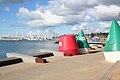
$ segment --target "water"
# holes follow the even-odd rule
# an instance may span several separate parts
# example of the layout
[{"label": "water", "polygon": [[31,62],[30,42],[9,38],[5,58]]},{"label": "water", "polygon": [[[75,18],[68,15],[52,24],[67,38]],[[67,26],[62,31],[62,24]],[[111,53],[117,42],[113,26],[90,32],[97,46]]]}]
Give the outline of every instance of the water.
[{"label": "water", "polygon": [[50,40],[52,41],[49,40],[47,41],[0,41],[0,58],[6,58],[6,53],[14,52],[24,54],[33,54],[41,52],[40,51],[40,49],[46,49],[53,50],[57,50],[58,46],[58,44],[54,44],[54,41]]}]

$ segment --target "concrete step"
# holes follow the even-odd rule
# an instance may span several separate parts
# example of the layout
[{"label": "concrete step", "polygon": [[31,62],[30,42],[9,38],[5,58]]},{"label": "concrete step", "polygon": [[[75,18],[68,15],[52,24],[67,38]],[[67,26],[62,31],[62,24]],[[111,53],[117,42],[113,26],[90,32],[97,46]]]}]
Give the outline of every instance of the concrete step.
[{"label": "concrete step", "polygon": [[9,58],[0,59],[0,67],[13,64],[24,62],[23,61],[21,58],[11,57]]},{"label": "concrete step", "polygon": [[54,56],[73,56],[71,54],[63,52],[61,52],[53,50],[41,49],[40,48],[40,52],[44,52],[53,53]]},{"label": "concrete step", "polygon": [[54,54],[49,52],[43,52],[39,53],[30,55],[36,57],[40,58],[44,58],[54,56]]},{"label": "concrete step", "polygon": [[36,57],[35,57],[28,55],[17,53],[7,53],[7,57],[17,57],[22,59],[24,61],[22,62],[33,63],[47,63],[47,60],[45,59],[40,58]]}]

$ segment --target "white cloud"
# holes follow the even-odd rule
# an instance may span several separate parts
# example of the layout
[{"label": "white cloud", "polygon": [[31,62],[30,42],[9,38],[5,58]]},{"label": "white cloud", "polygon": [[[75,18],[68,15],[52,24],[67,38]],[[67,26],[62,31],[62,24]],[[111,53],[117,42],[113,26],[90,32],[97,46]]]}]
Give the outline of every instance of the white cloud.
[{"label": "white cloud", "polygon": [[17,13],[17,17],[29,19],[41,19],[41,17],[42,13],[39,11],[38,10],[34,11],[30,11],[26,8],[23,7],[19,8],[19,12]]},{"label": "white cloud", "polygon": [[18,27],[23,27],[34,28],[38,29],[36,28],[40,29],[38,28],[43,27],[43,24],[45,26],[42,22],[41,20],[29,20],[31,21],[23,22],[19,22],[16,24],[11,26]]},{"label": "white cloud", "polygon": [[90,14],[96,18],[97,20],[101,20],[105,21],[114,20],[115,19],[120,20],[119,16],[120,12],[120,6],[114,5],[107,6],[103,5],[101,5],[94,7],[94,8],[89,10]]},{"label": "white cloud", "polygon": [[119,2],[120,4],[120,0],[97,0],[98,2],[98,4],[106,5],[107,6],[112,5],[116,5],[120,6]]},{"label": "white cloud", "polygon": [[28,34],[25,34],[29,37],[43,37],[41,38],[45,37],[49,37],[48,38],[52,37],[56,35],[56,37],[59,33],[54,34],[56,33],[54,32],[50,29],[41,29],[43,30],[40,29],[35,31],[32,30],[26,33]]},{"label": "white cloud", "polygon": [[0,0],[0,4],[20,4],[25,2],[26,1],[31,1],[29,0]]},{"label": "white cloud", "polygon": [[75,0],[68,0],[70,1],[64,0],[52,0],[54,1],[49,1],[49,5],[48,8],[53,14],[62,15],[76,15],[74,14],[79,15],[80,12],[81,14],[81,11],[87,10],[86,9],[91,7],[95,5],[96,5],[96,0],[88,0],[90,1],[84,0],[79,0],[81,1]]},{"label": "white cloud", "polygon": [[111,21],[107,22],[99,22],[99,26],[103,28],[109,28],[111,25]]},{"label": "white cloud", "polygon": [[109,29],[108,28],[104,28],[98,27],[98,28],[93,30],[92,32],[95,33],[97,32],[98,34],[100,32],[105,33],[109,32]]},{"label": "white cloud", "polygon": [[85,13],[87,12],[82,12],[78,15],[71,15],[61,16],[56,14],[52,14],[49,10],[44,10],[43,12],[43,8],[41,11],[41,6],[40,8],[38,4],[37,7],[37,9],[33,11],[29,11],[28,9],[23,7],[19,8],[19,12],[17,13],[17,17],[22,18],[24,18],[29,20],[31,20],[26,23],[31,23],[32,26],[32,23],[37,21],[38,22],[39,21],[41,25],[35,24],[38,26],[48,26],[46,27],[51,26],[57,26],[61,24],[74,24],[79,22],[80,21],[92,21],[91,17],[90,16]]},{"label": "white cloud", "polygon": [[28,27],[35,28],[39,28],[42,24],[43,25],[41,20],[30,20],[32,21],[24,22],[24,24]]},{"label": "white cloud", "polygon": [[82,29],[83,30],[91,30],[91,28],[88,24],[87,22],[82,22],[84,23],[74,25],[69,27],[71,27],[71,30],[76,31],[78,31]]},{"label": "white cloud", "polygon": [[1,19],[0,17],[0,23],[6,22],[6,20],[5,19]]},{"label": "white cloud", "polygon": [[105,33],[109,32],[109,29],[111,25],[111,21],[101,21],[103,22],[98,22],[98,25],[97,29],[94,29],[93,32],[105,32]]},{"label": "white cloud", "polygon": [[[71,30],[87,29],[88,30],[95,31],[95,29],[90,29],[95,27],[93,26],[89,27],[88,23],[87,22],[98,20],[98,25],[94,25],[97,26],[99,26],[97,31],[104,31],[105,28],[109,28],[109,22],[103,22],[106,21],[110,21],[115,19],[120,20],[119,16],[120,12],[120,7],[119,0],[86,0],[68,0],[70,1],[64,0],[49,0],[47,6],[42,6],[38,4],[36,4],[36,10],[30,10],[26,8],[23,7],[19,8],[19,12],[17,13],[17,17],[26,19],[29,21],[25,22],[20,22],[19,25],[20,27],[20,24],[26,26],[26,27],[35,28],[57,26],[64,24],[62,25],[74,25],[71,28]],[[81,23],[83,24],[78,24]],[[100,21],[102,22],[99,22]]]},{"label": "white cloud", "polygon": [[[84,0],[79,0],[81,1],[77,0],[68,0],[70,1],[62,0],[52,0],[54,1],[50,1],[49,4],[48,8],[51,12],[51,13],[59,15],[68,16],[74,15],[78,16],[81,15],[81,12],[87,12],[89,14],[90,12],[91,16],[97,17],[95,18],[98,20],[110,20],[117,19],[118,21],[119,17],[118,19],[120,11],[120,6],[119,2],[120,2],[119,0],[88,0],[90,1]],[[91,18],[90,16],[89,18]]]},{"label": "white cloud", "polygon": [[96,5],[97,1],[95,0],[88,0],[90,1],[84,0],[79,0],[81,1],[76,0],[72,0],[66,1],[67,0],[62,0],[64,5],[65,6],[67,6],[65,7],[75,11],[82,11],[86,9],[87,8],[89,8]]},{"label": "white cloud", "polygon": [[[84,33],[108,32],[111,25],[111,21],[107,21],[107,22],[98,22],[98,24],[96,24],[96,22],[92,22],[92,24],[96,24],[95,26],[92,25],[92,26],[90,26],[91,23],[90,22],[89,23],[88,22],[83,22],[81,24],[77,24],[72,26],[72,25],[70,27],[72,31],[76,31],[76,32],[79,32],[80,29],[82,29],[84,31]],[[97,26],[96,25],[97,25]],[[96,26],[96,27],[95,27]]]},{"label": "white cloud", "polygon": [[85,13],[87,12],[81,12],[81,14],[79,15],[69,15],[63,16],[65,21],[66,21],[67,24],[75,24],[81,22],[89,21],[93,21],[93,20],[90,16]]},{"label": "white cloud", "polygon": [[3,10],[7,12],[11,11],[10,10],[10,8],[8,7],[4,7]]},{"label": "white cloud", "polygon": [[[38,10],[34,11],[31,11],[31,13],[28,9],[24,8],[20,8],[19,11],[20,12],[16,15],[19,17],[29,19],[29,21],[27,22],[23,22],[19,23],[22,24],[23,26],[23,24],[28,27],[35,28],[46,27],[50,27],[48,26],[52,27],[50,26],[55,26],[65,23],[65,22],[62,16],[59,16],[51,14],[47,9],[44,13],[43,13]],[[35,15],[37,16],[34,16]]]},{"label": "white cloud", "polygon": [[58,25],[62,23],[62,24],[65,23],[65,22],[62,16],[58,16],[53,14],[50,13],[52,12],[46,11],[45,10],[45,15],[44,13],[42,17],[44,21],[44,24],[52,26],[52,25],[55,26],[58,24]]},{"label": "white cloud", "polygon": [[94,21],[94,19],[93,19],[88,15],[87,14],[84,18],[84,21]]}]

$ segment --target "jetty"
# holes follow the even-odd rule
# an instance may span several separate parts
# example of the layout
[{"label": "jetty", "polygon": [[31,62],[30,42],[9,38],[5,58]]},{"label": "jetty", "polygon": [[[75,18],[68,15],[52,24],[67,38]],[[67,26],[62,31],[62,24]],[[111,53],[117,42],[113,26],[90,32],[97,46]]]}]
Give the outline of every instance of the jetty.
[{"label": "jetty", "polygon": [[105,79],[106,75],[107,75],[109,70],[114,66],[114,63],[106,62],[104,58],[103,52],[96,52],[98,53],[93,53],[81,55],[73,56],[72,57],[66,56],[56,56],[46,57],[46,59],[50,62],[48,63],[32,63],[24,62],[7,66],[1,67],[0,68],[0,80],[109,80],[109,79],[111,75],[109,75],[108,79]]}]

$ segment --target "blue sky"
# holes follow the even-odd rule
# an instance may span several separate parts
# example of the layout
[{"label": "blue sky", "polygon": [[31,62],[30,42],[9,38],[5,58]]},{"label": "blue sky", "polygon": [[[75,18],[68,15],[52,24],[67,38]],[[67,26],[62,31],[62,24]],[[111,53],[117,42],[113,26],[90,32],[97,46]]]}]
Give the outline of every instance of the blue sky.
[{"label": "blue sky", "polygon": [[119,0],[90,0],[89,2],[86,0],[70,0],[69,2],[66,0],[18,0],[20,1],[12,0],[0,0],[0,36],[17,36],[15,35],[24,36],[33,35],[38,36],[38,34],[41,36],[52,36],[57,34],[62,35],[62,34],[75,33],[79,33],[79,30],[82,29],[85,33],[98,32],[108,32],[112,20],[118,20],[119,23],[120,17],[119,15],[120,11],[120,4]]},{"label": "blue sky", "polygon": [[[16,30],[19,32],[24,31],[22,32],[26,33],[32,30],[32,31],[36,31],[33,29],[32,29],[25,27],[27,28],[23,27],[25,28],[20,27],[22,28],[18,28],[17,26],[15,27],[11,25],[13,25],[20,21],[27,21],[25,19],[21,19],[16,16],[16,14],[19,10],[20,7],[24,7],[30,10],[35,10],[36,8],[36,4],[39,4],[45,6],[48,4],[47,0],[32,0],[30,1],[25,1],[22,3],[11,3],[13,2],[9,3],[2,3],[0,5],[0,34],[4,34],[5,35],[11,33],[16,34]],[[9,2],[9,0],[7,1]]]}]

